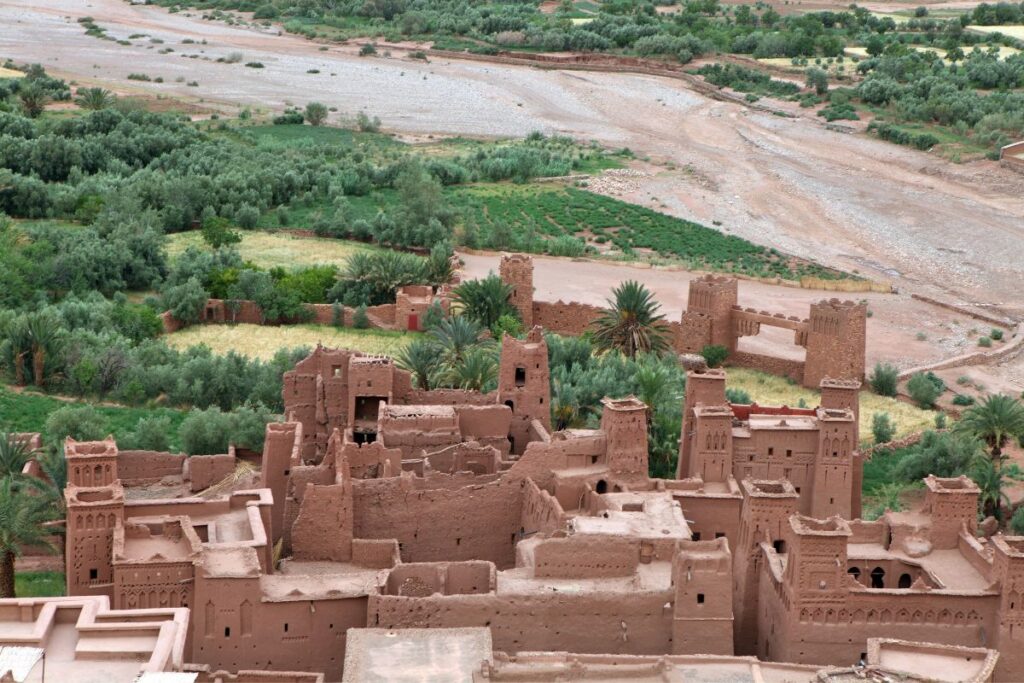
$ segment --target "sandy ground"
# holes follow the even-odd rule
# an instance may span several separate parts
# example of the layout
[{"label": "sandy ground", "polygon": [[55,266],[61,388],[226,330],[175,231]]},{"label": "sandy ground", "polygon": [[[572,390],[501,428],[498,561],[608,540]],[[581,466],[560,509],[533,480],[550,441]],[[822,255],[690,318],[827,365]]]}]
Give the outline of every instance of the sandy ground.
[{"label": "sandy ground", "polygon": [[[300,37],[271,35],[201,19],[200,13],[179,13],[113,0],[0,0],[0,57],[39,62],[56,73],[86,83],[184,98],[231,113],[243,105],[275,109],[316,99],[339,108],[338,118],[363,110],[380,117],[388,130],[404,134],[522,135],[537,129],[633,150],[649,158],[639,179],[608,191],[624,199],[709,225],[791,253],[895,283],[903,294],[917,290],[968,305],[995,307],[1012,316],[1024,318],[1024,299],[1018,290],[1024,277],[1024,177],[988,161],[959,165],[857,134],[839,134],[805,118],[788,119],[705,98],[674,79],[625,74],[539,70],[454,60],[420,61],[394,57],[358,58],[355,45],[324,49]],[[872,296],[870,359],[883,358],[907,365],[969,349],[969,322],[906,298]],[[608,266],[571,264],[578,277],[567,278],[562,264],[537,270],[541,298],[601,302],[612,286],[627,276]],[[744,284],[741,303],[802,315],[819,293]],[[685,292],[685,274],[628,270],[628,275],[651,281],[671,318],[677,317]],[[156,45],[139,38],[130,47],[86,36],[75,18],[88,15],[117,39],[140,31],[164,42]],[[235,51],[266,66],[258,70],[214,61]],[[126,81],[131,71],[164,77],[163,84]],[[1023,360],[1008,369],[1018,377],[1024,373]],[[753,344],[769,343],[764,333]]]},{"label": "sandy ground", "polygon": [[[979,334],[986,334],[989,328],[965,316],[901,295],[870,293],[835,293],[775,286],[743,280],[739,285],[739,302],[741,306],[804,318],[808,316],[810,304],[823,298],[866,300],[869,308],[867,365],[872,368],[876,361],[885,361],[905,369],[975,350]],[[629,279],[641,281],[654,293],[667,320],[679,320],[687,302],[687,283],[698,275],[684,271],[641,268],[617,264],[535,257],[534,283],[538,300],[555,301],[559,299],[604,306],[614,286]],[[804,349],[794,345],[792,333],[782,329],[763,327],[760,335],[740,339],[740,349],[798,359],[804,358]],[[473,279],[498,270],[499,256],[462,254],[465,276]]]}]

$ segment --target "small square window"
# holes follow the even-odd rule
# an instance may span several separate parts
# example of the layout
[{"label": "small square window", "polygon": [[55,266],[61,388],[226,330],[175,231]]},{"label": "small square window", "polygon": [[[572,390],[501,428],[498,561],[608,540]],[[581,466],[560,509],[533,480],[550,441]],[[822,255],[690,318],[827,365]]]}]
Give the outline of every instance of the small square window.
[{"label": "small square window", "polygon": [[97,580],[98,578],[98,569],[92,567],[89,571],[89,579],[92,580]]},{"label": "small square window", "polygon": [[723,532],[715,532],[715,539],[717,539],[725,537],[727,535]]},{"label": "small square window", "polygon": [[701,533],[699,532],[693,532],[692,535],[692,540],[696,541],[700,541],[701,539]]},{"label": "small square window", "polygon": [[704,604],[705,600],[705,595],[702,593],[698,593],[697,596],[697,603],[700,604]]}]

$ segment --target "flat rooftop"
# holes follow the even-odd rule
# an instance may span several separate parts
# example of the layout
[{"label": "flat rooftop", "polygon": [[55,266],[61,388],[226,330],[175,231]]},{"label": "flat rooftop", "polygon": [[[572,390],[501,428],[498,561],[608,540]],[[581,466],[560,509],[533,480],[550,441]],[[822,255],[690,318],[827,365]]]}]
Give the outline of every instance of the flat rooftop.
[{"label": "flat rooftop", "polygon": [[490,662],[492,655],[492,642],[489,628],[470,628],[403,629],[395,631],[384,629],[365,628],[351,629],[347,632],[346,653],[342,683],[412,683],[442,681],[446,683],[470,683],[485,661]]},{"label": "flat rooftop", "polygon": [[755,415],[750,415],[747,425],[750,430],[816,430],[819,428],[817,419],[814,417],[798,415]]},{"label": "flat rooftop", "polygon": [[638,563],[636,573],[630,576],[595,578],[554,578],[548,577],[536,578],[533,567],[520,567],[497,572],[497,584],[496,593],[500,595],[518,595],[539,594],[550,595],[554,593],[575,594],[600,592],[611,593],[627,593],[668,591],[672,589],[671,562],[656,561],[648,564]]},{"label": "flat rooftop", "polygon": [[990,583],[957,549],[941,550],[934,550],[925,556],[913,557],[900,552],[886,549],[879,544],[847,544],[847,556],[849,562],[862,561],[867,568],[871,560],[883,560],[896,559],[920,566],[941,584],[941,589],[957,591],[985,591]]},{"label": "flat rooftop", "polygon": [[269,602],[283,602],[316,599],[341,599],[364,596],[377,592],[377,587],[385,582],[390,569],[372,569],[344,563],[321,561],[291,561],[284,562],[277,573],[260,576],[260,583],[263,599]]},{"label": "flat rooftop", "polygon": [[679,506],[669,491],[640,491],[603,494],[602,498],[611,508],[594,516],[577,515],[570,520],[570,527],[578,534],[628,536],[640,539],[651,539],[664,540],[671,539],[690,540],[691,532]]}]

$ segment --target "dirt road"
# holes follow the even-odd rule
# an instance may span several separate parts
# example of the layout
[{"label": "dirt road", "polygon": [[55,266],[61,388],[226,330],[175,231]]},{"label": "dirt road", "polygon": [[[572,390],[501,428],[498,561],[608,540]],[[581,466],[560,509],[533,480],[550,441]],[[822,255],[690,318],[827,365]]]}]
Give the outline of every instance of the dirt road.
[{"label": "dirt road", "polygon": [[[676,170],[660,166],[624,198],[707,224],[718,221],[723,230],[825,263],[895,280],[903,289],[919,289],[971,303],[997,304],[1015,315],[1024,315],[1019,287],[1024,278],[1024,177],[985,161],[961,166],[864,136],[834,133],[806,119],[787,119],[704,98],[672,79],[623,74],[539,70],[468,62],[356,57],[352,46],[319,51],[318,46],[299,37],[267,35],[157,8],[110,0],[3,0],[0,5],[0,56],[40,63],[78,81],[202,99],[235,111],[239,105],[280,107],[319,99],[349,115],[361,109],[381,117],[385,127],[398,132],[517,136],[538,129],[630,148],[657,161],[671,161]],[[88,15],[117,39],[144,32],[163,43],[134,38],[130,47],[86,36],[75,18]],[[265,65],[264,70],[214,61],[235,50]],[[131,71],[165,79],[162,84],[125,81]]]}]

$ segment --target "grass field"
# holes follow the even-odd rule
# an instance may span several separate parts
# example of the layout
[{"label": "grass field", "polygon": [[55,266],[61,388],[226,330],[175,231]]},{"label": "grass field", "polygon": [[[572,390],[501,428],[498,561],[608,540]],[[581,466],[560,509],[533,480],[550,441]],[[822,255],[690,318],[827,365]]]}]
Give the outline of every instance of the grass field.
[{"label": "grass field", "polygon": [[1016,25],[1004,25],[992,26],[970,25],[965,28],[970,31],[983,34],[998,33],[1020,40],[1024,40],[1024,24]]},{"label": "grass field", "polygon": [[205,325],[193,326],[163,337],[172,346],[182,349],[204,343],[216,353],[226,353],[232,350],[241,355],[268,360],[281,348],[312,347],[319,342],[328,347],[342,347],[370,353],[393,355],[405,347],[415,338],[416,334],[379,330],[362,330],[310,324],[281,326],[237,325]]},{"label": "grass field", "polygon": [[65,575],[60,572],[51,572],[42,571],[38,572],[20,572],[15,575],[15,593],[18,598],[64,596],[65,592]]},{"label": "grass field", "polygon": [[[334,239],[297,237],[287,233],[273,233],[258,231],[247,231],[242,233],[243,239],[238,248],[243,260],[251,261],[264,268],[306,266],[322,264],[331,264],[341,266],[350,255],[359,251],[370,251],[378,248],[363,243]],[[199,231],[170,234],[167,245],[167,253],[172,259],[190,246],[206,248]]]},{"label": "grass field", "polygon": [[24,73],[20,71],[3,67],[0,67],[0,77],[5,79],[10,78],[20,78],[24,77]]},{"label": "grass field", "polygon": [[[66,401],[38,393],[16,393],[8,388],[0,385],[0,428],[14,431],[43,432],[47,416],[59,408],[70,405],[87,405],[86,401]],[[185,411],[166,408],[153,408],[101,405],[95,405],[96,410],[106,419],[105,431],[117,437],[134,430],[139,420],[144,417],[165,416],[171,420],[171,443],[174,448],[178,447],[178,439],[177,430],[185,416]]]},{"label": "grass field", "polygon": [[[786,405],[796,408],[802,398],[808,407],[818,406],[821,392],[804,388],[783,378],[749,369],[731,368],[727,370],[727,387],[745,390],[760,405]],[[934,412],[924,410],[892,398],[883,397],[868,391],[861,391],[860,396],[860,417],[859,432],[861,441],[870,443],[872,439],[871,426],[873,415],[878,412],[887,412],[897,428],[897,438],[934,426]]]},{"label": "grass field", "polygon": [[505,226],[512,239],[511,248],[527,251],[544,251],[545,243],[560,237],[579,237],[600,248],[613,243],[626,257],[639,257],[645,254],[682,261],[691,267],[795,279],[804,274],[834,277],[842,275],[806,262],[795,262],[772,250],[694,223],[656,212],[646,208],[575,188],[546,185],[524,185],[502,184],[473,186],[452,192],[452,202],[459,211],[465,226],[478,232],[482,244],[487,244],[496,227]]}]

